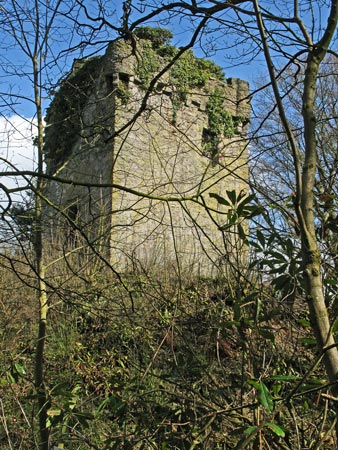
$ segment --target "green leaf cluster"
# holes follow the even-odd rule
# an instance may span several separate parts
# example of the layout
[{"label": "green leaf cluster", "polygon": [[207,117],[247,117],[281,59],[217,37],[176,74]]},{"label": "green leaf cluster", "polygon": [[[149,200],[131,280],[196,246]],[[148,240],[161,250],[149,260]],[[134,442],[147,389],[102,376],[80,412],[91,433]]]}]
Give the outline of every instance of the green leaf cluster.
[{"label": "green leaf cluster", "polygon": [[243,228],[243,223],[261,214],[262,214],[262,208],[257,203],[255,195],[252,194],[248,195],[243,191],[237,192],[234,190],[230,191],[226,190],[226,197],[219,195],[216,193],[210,193],[209,196],[217,201],[221,205],[228,207],[226,215],[226,222],[219,228],[223,231],[230,230],[232,227],[237,226],[238,236],[248,245],[247,234],[245,230],[245,225]]},{"label": "green leaf cluster", "polygon": [[151,41],[146,41],[142,43],[142,58],[138,62],[137,69],[137,73],[139,78],[141,82],[141,86],[144,88],[148,88],[151,80],[155,74],[159,71],[160,67],[160,61],[156,51],[153,47]]},{"label": "green leaf cluster", "polygon": [[169,41],[172,39],[173,35],[171,31],[167,29],[156,27],[144,26],[146,27],[139,27],[134,31],[134,35],[138,38],[142,40],[147,40],[151,41],[153,48],[158,48],[165,45],[169,44]]},{"label": "green leaf cluster", "polygon": [[269,275],[273,276],[271,283],[275,288],[287,302],[293,303],[297,295],[302,295],[303,289],[303,278],[302,267],[300,263],[301,259],[301,252],[299,246],[296,241],[289,238],[283,238],[283,236],[277,233],[271,233],[266,236],[259,228],[256,232],[256,239],[250,241],[250,245],[254,248],[258,257],[250,263],[252,267],[256,266],[267,269]]},{"label": "green leaf cluster", "polygon": [[224,109],[224,91],[219,86],[210,94],[207,106],[208,117],[209,123],[209,129],[212,134],[217,136],[223,133],[225,137],[231,138],[234,134],[234,123],[232,117],[230,113]]},{"label": "green leaf cluster", "polygon": [[221,81],[224,81],[224,75],[221,68],[211,61],[198,58],[196,58],[194,54],[190,49],[177,60],[172,69],[170,76],[171,83],[178,89],[182,101],[186,100],[187,95],[190,89],[198,87],[203,87],[210,78],[214,77]]},{"label": "green leaf cluster", "polygon": [[[202,88],[211,77],[221,81],[225,80],[224,74],[220,66],[209,60],[198,58],[195,56],[192,50],[187,50],[176,61],[170,71],[169,78],[169,84],[175,87],[175,92],[172,96],[172,101],[174,109],[174,115],[184,102],[192,88]],[[169,30],[159,28],[143,27],[135,30],[134,35],[142,40],[142,58],[138,63],[137,72],[143,87],[148,88],[151,80],[158,71],[178,54],[179,49],[169,44],[172,34]]]},{"label": "green leaf cluster", "polygon": [[16,361],[12,364],[11,370],[7,372],[7,375],[11,383],[16,383],[18,382],[20,378],[25,377],[26,373],[25,369],[24,369],[23,365]]},{"label": "green leaf cluster", "polygon": [[227,138],[231,138],[235,135],[237,128],[237,123],[229,112],[225,109],[224,100],[224,90],[220,87],[216,87],[214,91],[210,95],[207,105],[208,123],[208,133],[204,142],[204,146],[203,150],[206,155],[212,157],[217,156],[220,136],[223,136]]}]

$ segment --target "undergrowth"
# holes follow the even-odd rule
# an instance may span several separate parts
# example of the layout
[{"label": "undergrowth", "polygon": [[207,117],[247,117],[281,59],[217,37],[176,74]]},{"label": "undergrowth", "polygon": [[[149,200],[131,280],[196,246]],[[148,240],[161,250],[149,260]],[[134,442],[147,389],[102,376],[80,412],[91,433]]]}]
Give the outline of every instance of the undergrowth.
[{"label": "undergrowth", "polygon": [[[295,313],[280,301],[271,286],[250,281],[234,288],[226,278],[163,281],[151,279],[144,273],[124,275],[124,286],[109,273],[99,271],[89,275],[87,281],[72,280],[53,289],[50,283],[51,307],[45,361],[46,380],[49,397],[48,414],[51,444],[68,449],[241,449],[303,449],[334,448],[331,430],[334,419],[325,393],[328,389],[324,373],[319,365],[314,365],[313,341],[305,312],[300,308]],[[32,366],[35,343],[35,293],[14,275],[12,268],[2,267],[1,272],[2,293],[1,306],[1,448],[36,449],[36,413]],[[30,275],[20,270],[28,282]]]}]

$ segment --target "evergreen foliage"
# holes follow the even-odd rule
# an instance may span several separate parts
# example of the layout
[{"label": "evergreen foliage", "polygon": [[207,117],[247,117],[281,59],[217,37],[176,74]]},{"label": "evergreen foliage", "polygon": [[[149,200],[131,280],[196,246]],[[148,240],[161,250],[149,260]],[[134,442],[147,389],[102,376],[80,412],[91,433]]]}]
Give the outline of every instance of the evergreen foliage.
[{"label": "evergreen foliage", "polygon": [[140,27],[135,30],[134,34],[137,38],[151,41],[153,48],[158,48],[165,45],[169,44],[169,42],[173,37],[172,32],[168,29],[147,26],[143,27]]}]

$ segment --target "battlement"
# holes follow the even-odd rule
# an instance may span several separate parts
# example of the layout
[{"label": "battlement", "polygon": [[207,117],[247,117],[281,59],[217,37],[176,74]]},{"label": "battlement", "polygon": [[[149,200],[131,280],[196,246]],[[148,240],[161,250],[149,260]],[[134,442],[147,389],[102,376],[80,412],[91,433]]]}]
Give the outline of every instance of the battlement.
[{"label": "battlement", "polygon": [[[174,51],[172,47],[168,46],[172,53],[168,50],[169,56],[165,57],[165,48],[154,50],[149,41],[137,40],[137,51],[131,44],[125,41],[118,40],[109,45],[103,63],[105,76],[114,80],[117,86],[119,79],[122,83],[129,82],[134,83],[139,86],[148,87],[147,82],[165,68],[171,60]],[[176,72],[198,70],[199,74],[185,74],[183,78],[186,84],[184,87],[190,95],[194,96],[198,95],[205,100],[204,105],[211,92],[217,88],[224,91],[224,107],[235,116],[241,116],[248,122],[250,118],[249,87],[247,82],[238,78],[231,78],[225,79],[221,69],[215,64],[209,61],[196,58],[190,50],[187,56],[182,56],[188,60]],[[173,75],[179,62],[160,77],[154,88],[155,92],[162,92],[169,95],[174,91],[180,90],[181,80]],[[196,66],[189,67],[190,61],[197,62]],[[192,101],[191,106],[195,105]]]}]

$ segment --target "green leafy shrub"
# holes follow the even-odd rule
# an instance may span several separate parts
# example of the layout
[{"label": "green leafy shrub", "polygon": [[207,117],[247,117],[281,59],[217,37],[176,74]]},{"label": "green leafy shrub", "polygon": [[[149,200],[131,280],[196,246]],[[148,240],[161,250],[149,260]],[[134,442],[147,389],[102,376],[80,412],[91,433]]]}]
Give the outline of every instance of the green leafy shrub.
[{"label": "green leafy shrub", "polygon": [[144,26],[146,27],[140,27],[135,30],[134,33],[135,36],[142,40],[147,40],[151,41],[153,48],[158,48],[169,43],[170,39],[172,39],[173,35],[171,31],[167,29],[156,27]]}]

